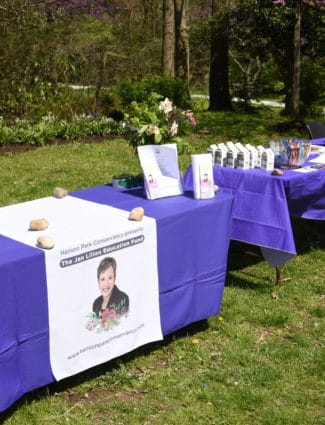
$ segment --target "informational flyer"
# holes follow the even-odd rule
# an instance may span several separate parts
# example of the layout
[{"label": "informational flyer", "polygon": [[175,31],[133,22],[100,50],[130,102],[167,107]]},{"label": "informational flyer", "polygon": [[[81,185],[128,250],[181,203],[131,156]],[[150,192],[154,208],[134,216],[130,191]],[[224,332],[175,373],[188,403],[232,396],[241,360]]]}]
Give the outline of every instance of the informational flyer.
[{"label": "informational flyer", "polygon": [[[57,381],[119,356],[147,343],[162,339],[160,320],[157,258],[156,220],[145,216],[141,222],[127,220],[129,212],[68,196],[61,199],[51,197],[0,208],[0,233],[19,241],[35,247],[38,235],[50,235],[56,241],[53,249],[44,249],[47,282],[49,315],[50,357],[53,374]],[[29,230],[29,220],[38,217],[45,217],[49,224],[47,229],[40,231]]]},{"label": "informational flyer", "polygon": [[214,186],[213,169],[213,161],[212,157],[210,153],[204,154],[191,155],[193,175],[194,197],[197,199],[209,199],[215,196]]},{"label": "informational flyer", "polygon": [[147,145],[138,147],[138,153],[141,166],[143,171],[146,194],[148,199],[154,199],[182,194],[183,190],[178,162],[177,145],[175,144],[165,144],[161,145]]}]

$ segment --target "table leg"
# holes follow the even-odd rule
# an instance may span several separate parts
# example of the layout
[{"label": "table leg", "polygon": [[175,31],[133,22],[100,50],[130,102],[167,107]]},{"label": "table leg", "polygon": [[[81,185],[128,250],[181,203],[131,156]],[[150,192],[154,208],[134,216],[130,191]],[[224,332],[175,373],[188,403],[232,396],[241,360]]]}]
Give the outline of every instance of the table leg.
[{"label": "table leg", "polygon": [[275,266],[276,274],[276,284],[279,284],[280,283],[282,279],[281,272],[281,267],[279,266]]}]

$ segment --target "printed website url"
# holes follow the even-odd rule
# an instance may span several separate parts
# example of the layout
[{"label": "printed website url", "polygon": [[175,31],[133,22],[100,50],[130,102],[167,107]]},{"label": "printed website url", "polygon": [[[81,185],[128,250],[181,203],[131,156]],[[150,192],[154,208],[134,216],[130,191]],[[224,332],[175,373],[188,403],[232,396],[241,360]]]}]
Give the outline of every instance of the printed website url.
[{"label": "printed website url", "polygon": [[106,340],[101,342],[81,349],[77,352],[67,357],[68,361],[86,352],[94,349],[99,348],[115,340],[127,335],[132,334],[136,332],[143,327],[144,327],[144,324],[141,324],[135,328],[122,333],[111,337]]}]

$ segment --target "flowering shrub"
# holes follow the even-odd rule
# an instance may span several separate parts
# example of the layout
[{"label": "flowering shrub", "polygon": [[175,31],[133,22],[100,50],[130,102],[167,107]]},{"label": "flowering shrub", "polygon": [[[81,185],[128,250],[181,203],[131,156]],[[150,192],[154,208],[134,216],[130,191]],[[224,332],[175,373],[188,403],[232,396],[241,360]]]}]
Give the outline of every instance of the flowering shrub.
[{"label": "flowering shrub", "polygon": [[138,145],[155,144],[161,144],[174,142],[177,143],[179,152],[182,153],[185,151],[189,153],[191,149],[190,145],[182,141],[180,136],[186,134],[189,129],[194,129],[198,126],[194,114],[190,111],[182,111],[177,109],[167,97],[158,103],[159,95],[152,94],[150,101],[145,103],[132,102],[130,114],[126,118],[130,129],[131,135],[130,143],[136,149]]}]

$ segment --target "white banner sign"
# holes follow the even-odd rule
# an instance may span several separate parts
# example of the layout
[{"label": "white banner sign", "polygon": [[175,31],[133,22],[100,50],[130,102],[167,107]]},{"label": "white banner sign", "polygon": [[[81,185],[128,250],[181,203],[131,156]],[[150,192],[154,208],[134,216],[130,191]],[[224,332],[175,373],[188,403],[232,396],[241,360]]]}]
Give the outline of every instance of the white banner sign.
[{"label": "white banner sign", "polygon": [[[159,307],[159,295],[157,265],[156,224],[154,219],[146,217],[140,222],[128,220],[129,212],[67,196],[61,199],[51,197],[0,208],[0,233],[24,243],[35,246],[38,235],[44,234],[52,236],[55,241],[55,247],[50,250],[45,250],[49,313],[50,347],[51,365],[54,376],[59,380],[119,356],[145,344],[162,338]],[[30,219],[47,218],[49,225],[44,231],[32,231],[28,229]]]}]

